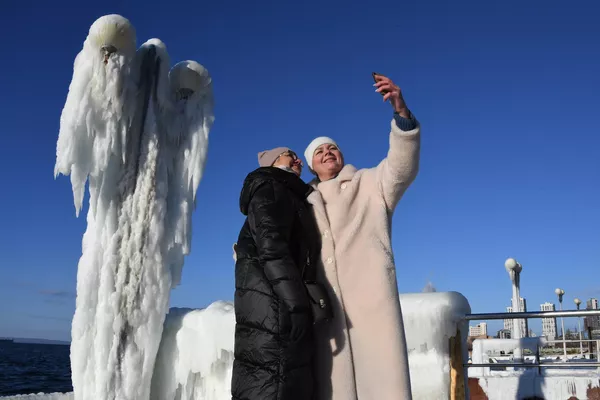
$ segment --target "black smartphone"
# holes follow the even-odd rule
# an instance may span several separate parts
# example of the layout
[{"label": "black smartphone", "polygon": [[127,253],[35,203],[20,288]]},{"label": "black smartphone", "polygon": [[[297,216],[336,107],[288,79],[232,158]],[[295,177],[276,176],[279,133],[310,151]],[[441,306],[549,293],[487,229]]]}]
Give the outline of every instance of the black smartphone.
[{"label": "black smartphone", "polygon": [[[381,74],[374,72],[372,72],[372,76],[376,84],[377,82],[376,76],[379,75],[381,76]],[[383,90],[383,91],[379,93],[383,96],[388,92],[386,90]]]}]

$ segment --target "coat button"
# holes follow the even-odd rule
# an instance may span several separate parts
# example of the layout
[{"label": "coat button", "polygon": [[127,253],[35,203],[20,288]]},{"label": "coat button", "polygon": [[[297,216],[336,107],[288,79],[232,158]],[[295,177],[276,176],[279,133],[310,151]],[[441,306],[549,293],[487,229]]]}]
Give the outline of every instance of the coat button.
[{"label": "coat button", "polygon": [[341,185],[341,189],[343,190],[348,186],[346,185],[348,184],[344,183],[342,184]]},{"label": "coat button", "polygon": [[333,262],[333,258],[332,257],[328,257],[326,261],[327,261],[328,264],[331,264]]},{"label": "coat button", "polygon": [[329,232],[330,231],[326,230],[323,232],[323,236],[326,238],[330,237],[329,236]]}]

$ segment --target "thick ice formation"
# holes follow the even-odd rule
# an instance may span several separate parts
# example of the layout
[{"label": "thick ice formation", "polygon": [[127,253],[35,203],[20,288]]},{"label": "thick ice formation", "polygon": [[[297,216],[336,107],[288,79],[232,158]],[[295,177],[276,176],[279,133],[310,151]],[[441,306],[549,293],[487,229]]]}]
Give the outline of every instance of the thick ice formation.
[{"label": "thick ice formation", "polygon": [[94,23],[75,62],[73,77],[61,118],[55,174],[70,175],[77,216],[81,210],[85,185],[89,179],[90,201],[77,278],[77,302],[72,328],[71,363],[75,399],[148,399],[152,375],[169,301],[169,291],[180,279],[184,256],[190,252],[191,218],[196,192],[205,163],[209,132],[214,120],[211,82],[205,68],[197,79],[206,85],[188,90],[186,98],[175,97],[182,83],[168,76],[169,61],[165,44],[154,38],[135,51],[135,32],[129,21],[117,14],[100,18]]},{"label": "thick ice formation", "polygon": [[230,394],[235,322],[235,317],[232,303],[219,301],[202,310],[180,309],[172,308],[167,317],[153,377],[151,399],[155,400],[194,399],[231,399]]},{"label": "thick ice formation", "polygon": [[[449,339],[460,334],[462,342],[466,344],[467,325],[463,317],[471,312],[467,299],[459,293],[455,292],[426,292],[428,293],[400,294],[407,343],[413,400],[448,399],[450,386],[450,368]],[[466,345],[462,348],[464,360],[469,356]]]},{"label": "thick ice formation", "polygon": [[[190,310],[172,309],[166,322],[153,380],[151,399],[156,400],[191,400],[195,399],[218,400],[231,400],[230,386],[233,352],[235,320],[232,304],[223,302],[216,302],[204,310]],[[405,324],[408,348],[413,400],[433,400],[449,398],[449,338],[456,335],[459,328],[466,333],[464,315],[470,312],[469,304],[463,296],[455,292],[435,292],[431,293],[405,294],[400,296]],[[467,350],[465,345],[463,352],[466,360]]]}]

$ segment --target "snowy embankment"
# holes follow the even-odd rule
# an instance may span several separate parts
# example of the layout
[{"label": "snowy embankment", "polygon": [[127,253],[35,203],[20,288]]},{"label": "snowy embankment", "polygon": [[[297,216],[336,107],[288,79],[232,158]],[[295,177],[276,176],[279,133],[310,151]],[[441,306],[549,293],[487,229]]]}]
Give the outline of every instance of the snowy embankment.
[{"label": "snowy embankment", "polygon": [[[235,321],[233,307],[229,302],[218,301],[203,310],[183,309],[171,309],[166,319],[152,381],[151,399],[156,400],[229,400]],[[414,400],[448,399],[449,389],[449,338],[455,335],[464,315],[470,312],[469,304],[463,296],[455,292],[443,293],[430,293],[406,294],[400,296],[405,323]],[[72,399],[72,393],[61,396],[50,395],[33,399],[55,400]],[[31,397],[12,397],[8,399],[28,399]]]}]

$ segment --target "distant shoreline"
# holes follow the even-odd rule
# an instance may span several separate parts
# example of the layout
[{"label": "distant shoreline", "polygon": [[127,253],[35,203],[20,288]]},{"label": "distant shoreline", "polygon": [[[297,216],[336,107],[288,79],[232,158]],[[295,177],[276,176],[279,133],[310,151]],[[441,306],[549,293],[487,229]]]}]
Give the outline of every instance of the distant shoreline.
[{"label": "distant shoreline", "polygon": [[[60,345],[70,345],[71,343],[67,341],[53,340],[44,339],[30,338],[18,338],[1,338],[7,341],[4,343],[20,344],[39,344]],[[1,339],[0,344],[4,342]]]}]

